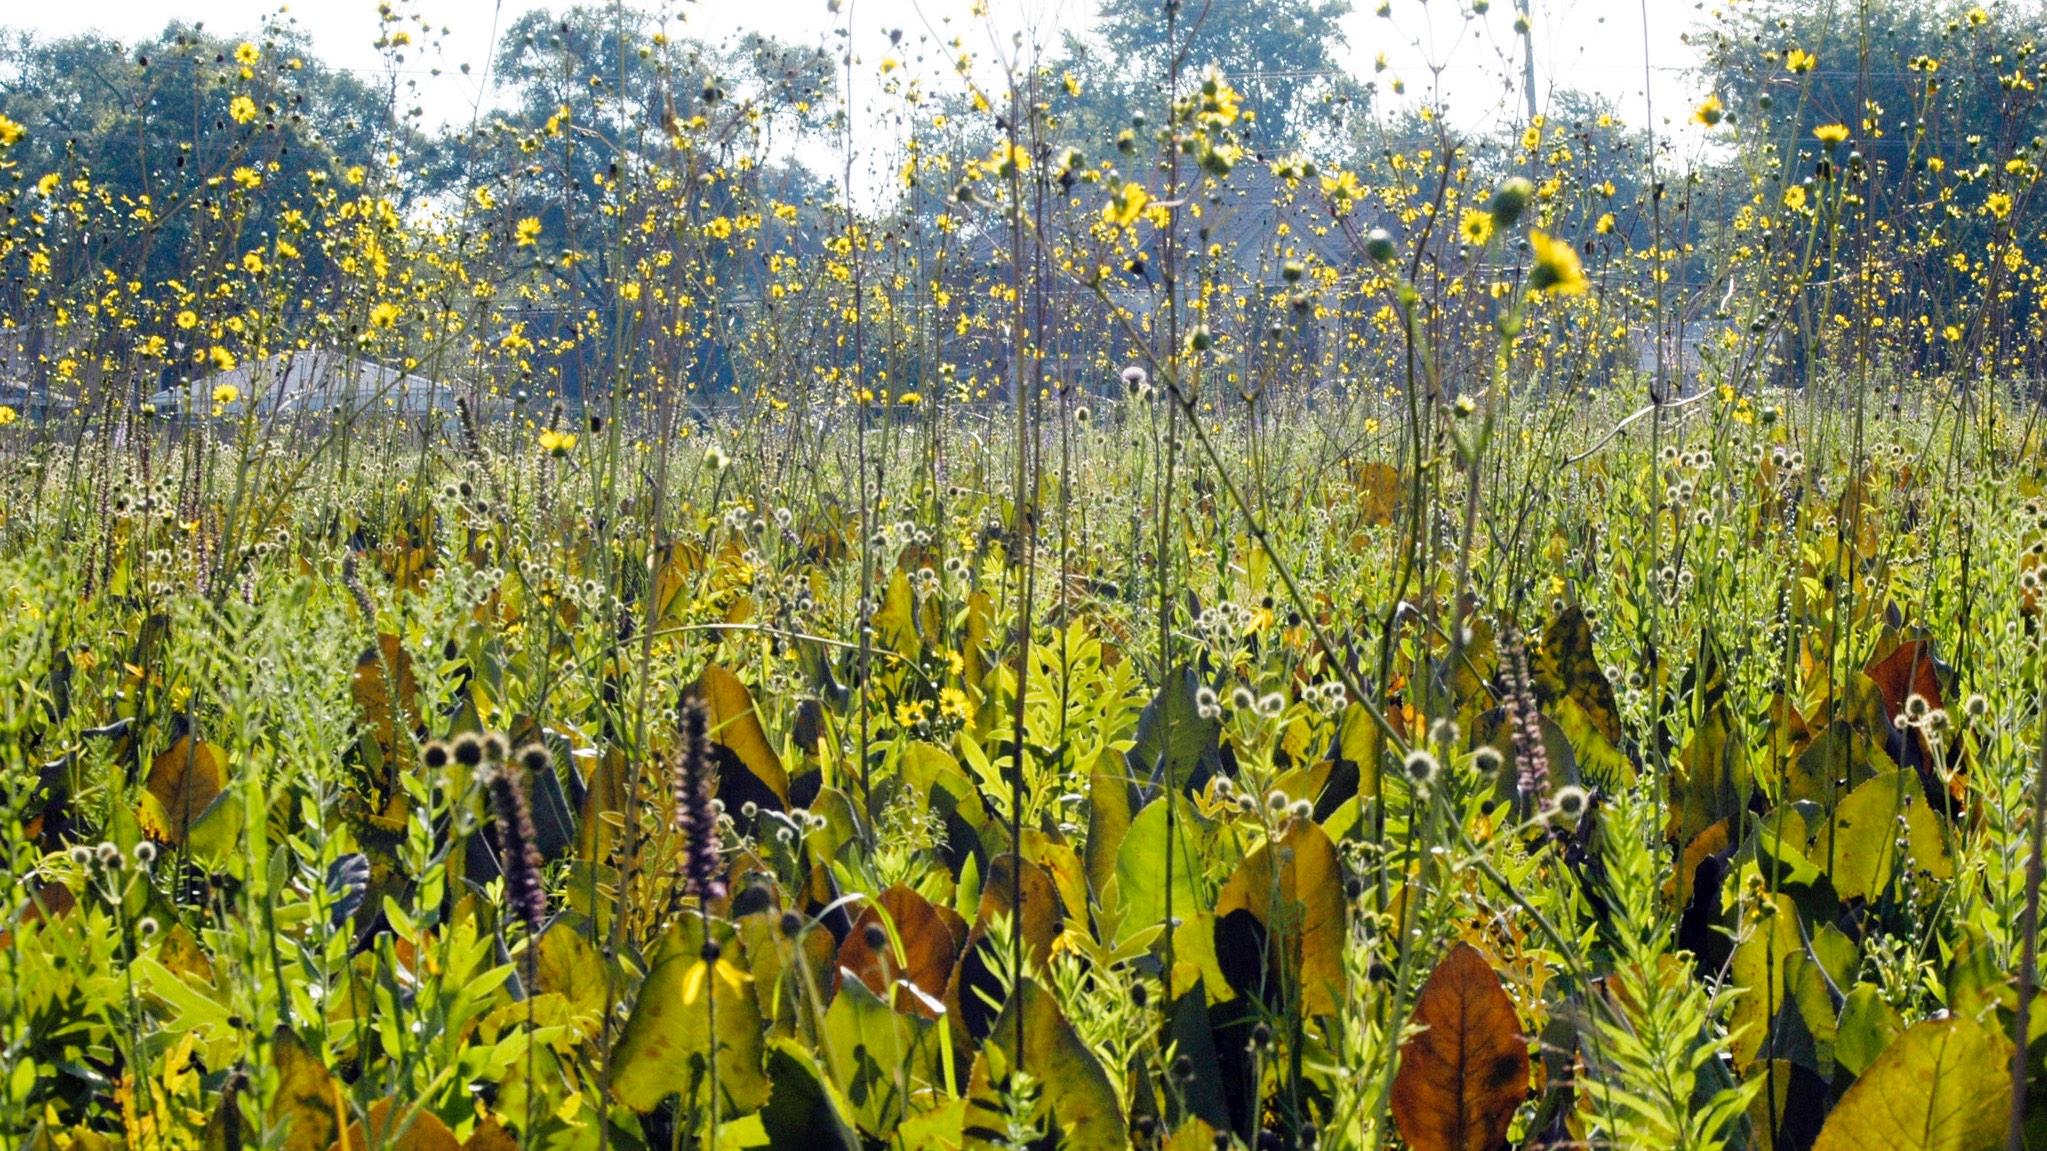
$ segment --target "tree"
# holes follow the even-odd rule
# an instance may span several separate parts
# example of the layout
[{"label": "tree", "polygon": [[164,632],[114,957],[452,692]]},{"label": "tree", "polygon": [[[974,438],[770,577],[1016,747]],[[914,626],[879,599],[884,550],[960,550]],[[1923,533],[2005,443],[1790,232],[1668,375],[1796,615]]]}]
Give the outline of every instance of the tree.
[{"label": "tree", "polygon": [[[630,9],[579,7],[526,12],[503,33],[496,58],[503,110],[476,131],[448,141],[448,180],[459,189],[487,189],[499,229],[529,218],[541,225],[527,252],[548,299],[529,305],[535,328],[588,351],[609,345],[610,328],[620,317],[616,288],[683,253],[658,250],[691,222],[764,213],[765,201],[816,193],[808,174],[789,165],[760,165],[776,132],[798,133],[836,98],[835,70],[828,56],[753,33],[724,46],[660,36],[650,16]],[[713,269],[721,291],[751,296],[764,288],[759,252],[744,256],[736,243],[711,242],[691,256]],[[584,361],[567,356],[557,365],[565,392],[582,391]],[[724,365],[724,351],[707,343],[698,349],[702,362]]]},{"label": "tree", "polygon": [[[2043,15],[2041,4],[1982,6],[1960,0],[1866,0],[1853,4],[1812,4],[1797,0],[1759,0],[1720,18],[1705,47],[1709,75],[1736,118],[1734,130],[1747,137],[1742,155],[1761,158],[1754,170],[1759,209],[1768,214],[1787,201],[1818,204],[1835,188],[1852,188],[1853,216],[1838,252],[1823,250],[1811,280],[1825,285],[1833,266],[1865,261],[1896,283],[1881,311],[1912,326],[1913,356],[1988,353],[2039,306],[2032,289],[2013,270],[2038,256],[2019,224],[2027,218],[2040,136],[2047,124],[2039,94],[2047,72],[2030,51],[2006,55],[1996,46],[2020,42]],[[1828,318],[1817,314],[1834,295],[1817,288],[1797,298],[1800,357],[1823,336]],[[1777,244],[1796,244],[1796,227],[1775,231]],[[1998,253],[1973,267],[1955,253]],[[1844,140],[1821,140],[1820,129],[1838,125]]]},{"label": "tree", "polygon": [[[1181,74],[1192,79],[1212,65],[1224,70],[1255,112],[1256,126],[1244,133],[1254,146],[1271,154],[1306,147],[1334,136],[1347,112],[1364,107],[1365,91],[1339,64],[1336,52],[1346,44],[1339,20],[1351,10],[1350,0],[1181,0],[1177,26],[1185,56]],[[1098,95],[1106,120],[1126,122],[1139,110],[1156,120],[1165,103],[1164,88],[1171,61],[1167,19],[1158,0],[1103,0],[1093,41],[1069,38],[1067,50]]]},{"label": "tree", "polygon": [[[102,266],[144,270],[150,279],[170,275],[185,256],[193,206],[204,208],[209,181],[224,178],[237,166],[263,170],[263,183],[250,194],[249,227],[266,230],[313,173],[327,174],[373,164],[381,151],[417,155],[426,141],[396,120],[388,99],[350,74],[323,67],[296,31],[278,28],[258,39],[252,64],[237,60],[238,43],[175,22],[154,38],[131,46],[94,34],[47,40],[17,32],[0,44],[0,103],[28,129],[19,159],[32,176],[54,171],[68,181],[83,177],[118,203],[154,205],[155,224],[101,239]],[[230,77],[245,68],[260,99],[247,124],[231,116]]]}]

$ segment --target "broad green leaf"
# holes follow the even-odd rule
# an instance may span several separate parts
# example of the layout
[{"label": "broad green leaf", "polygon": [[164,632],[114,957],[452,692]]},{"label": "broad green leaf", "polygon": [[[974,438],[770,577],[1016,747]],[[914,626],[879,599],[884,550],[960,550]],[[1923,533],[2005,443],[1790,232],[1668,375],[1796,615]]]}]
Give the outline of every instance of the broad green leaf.
[{"label": "broad green leaf", "polygon": [[1751,788],[1745,748],[1733,730],[1733,714],[1717,695],[1694,731],[1693,738],[1680,760],[1684,767],[1678,841],[1688,843],[1708,827],[1725,819],[1738,818],[1745,808]]},{"label": "broad green leaf", "polygon": [[1730,1026],[1735,1032],[1730,1046],[1738,1069],[1745,1069],[1765,1045],[1771,1024],[1787,1001],[1786,969],[1792,956],[1805,954],[1797,912],[1789,896],[1775,894],[1761,908],[1761,921],[1736,947],[1732,961],[1732,980],[1740,992],[1730,1012]]},{"label": "broad green leaf", "polygon": [[886,1137],[907,1114],[911,1101],[940,1081],[938,1025],[925,1018],[894,1011],[856,978],[841,978],[839,990],[825,1016],[823,1062],[861,1130],[877,1137]]},{"label": "broad green leaf", "polygon": [[1819,736],[1797,756],[1791,767],[1784,799],[1811,800],[1829,808],[1865,781],[1898,769],[1884,747],[1890,728],[1879,690],[1867,677],[1858,672],[1850,675],[1846,693],[1846,705],[1838,709]]},{"label": "broad green leaf", "polygon": [[1898,866],[1899,820],[1904,819],[1911,856],[1909,864],[1938,880],[1952,876],[1952,863],[1938,818],[1927,806],[1916,773],[1893,769],[1860,784],[1842,800],[1816,849],[1813,861],[1828,870],[1836,892],[1842,899],[1876,899],[1889,888]]},{"label": "broad green leaf", "polygon": [[[1145,807],[1133,820],[1116,856],[1115,873],[1125,912],[1121,927],[1124,933],[1164,923],[1169,888],[1175,917],[1184,921],[1208,906],[1199,873],[1204,858],[1197,845],[1205,839],[1205,823],[1184,798],[1169,792]],[[1168,800],[1176,804],[1172,850],[1173,872],[1169,883],[1166,874]]]},{"label": "broad green leaf", "polygon": [[606,963],[598,950],[569,919],[558,918],[549,923],[537,941],[536,990],[560,994],[567,1005],[577,1033],[587,1039],[596,1036],[602,1028],[607,989]]},{"label": "broad green leaf", "polygon": [[[1095,771],[1090,775],[1085,865],[1091,890],[1099,895],[1115,872],[1120,859],[1119,850],[1133,819],[1131,788],[1121,773]],[[1106,764],[1115,765],[1115,759],[1105,757]]]},{"label": "broad green leaf", "polygon": [[1860,983],[1850,990],[1839,1015],[1834,1052],[1837,1063],[1851,1074],[1860,1076],[1905,1027],[1898,1013],[1884,998],[1876,984]]},{"label": "broad green leaf", "polygon": [[762,1071],[763,1044],[762,1025],[750,979],[733,960],[721,957],[714,968],[693,954],[674,954],[659,963],[642,983],[629,1018],[611,1054],[612,1092],[619,1103],[645,1114],[671,1095],[686,1094],[694,1098],[707,1088],[707,1057],[712,1048],[710,1013],[715,1006],[719,1086],[725,1111],[736,1113],[754,1109],[767,1097],[769,1085]]},{"label": "broad green leaf", "polygon": [[1156,785],[1179,789],[1197,786],[1221,768],[1218,746],[1221,725],[1219,719],[1202,717],[1196,699],[1202,685],[1192,667],[1178,667],[1139,716],[1135,745],[1125,756],[1131,776],[1149,789],[1163,759],[1164,773]]},{"label": "broad green leaf", "polygon": [[1880,1147],[1890,1151],[1982,1151],[2002,1145],[2011,1101],[2010,1070],[2012,1051],[2009,1039],[1991,1025],[1960,1015],[1922,1021],[1905,1030],[1874,1061],[1835,1105],[1814,1145],[1814,1151],[1864,1151]]},{"label": "broad green leaf", "polygon": [[908,658],[915,658],[922,649],[922,640],[918,633],[915,615],[915,600],[906,573],[898,569],[891,577],[880,608],[874,615],[872,624],[876,642],[882,648]]},{"label": "broad green leaf", "polygon": [[[1019,1066],[1030,1073],[1042,1088],[1033,1116],[1051,1136],[1051,1144],[1067,1151],[1122,1151],[1130,1145],[1127,1126],[1110,1079],[1097,1057],[1068,1024],[1054,996],[1029,978],[1021,980],[974,1059],[962,1140],[967,1148],[993,1148],[1005,1135],[1001,1092]],[[1018,1047],[1019,1016],[1023,1040]]]},{"label": "broad green leaf", "polygon": [[862,1141],[846,1120],[847,1109],[834,1088],[826,1081],[809,1052],[788,1039],[775,1039],[769,1044],[765,1069],[773,1087],[759,1118],[770,1147],[802,1147],[828,1151],[861,1151]]}]

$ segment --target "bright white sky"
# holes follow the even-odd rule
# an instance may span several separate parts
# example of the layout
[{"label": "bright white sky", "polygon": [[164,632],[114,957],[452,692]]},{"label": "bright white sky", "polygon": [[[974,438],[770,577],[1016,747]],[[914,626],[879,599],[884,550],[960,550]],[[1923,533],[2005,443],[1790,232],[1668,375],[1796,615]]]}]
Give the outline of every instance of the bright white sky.
[{"label": "bright white sky", "polygon": [[[1568,87],[1606,95],[1631,124],[1645,122],[1643,21],[1648,18],[1649,91],[1659,132],[1688,137],[1681,129],[1704,89],[1689,72],[1698,59],[1684,37],[1699,27],[1718,0],[1533,0],[1539,98]],[[680,32],[713,41],[755,29],[786,41],[834,47],[850,13],[861,60],[854,69],[858,104],[889,52],[886,32],[900,27],[907,43],[927,28],[940,43],[958,35],[984,59],[1018,30],[1056,46],[1061,29],[1091,23],[1096,0],[986,0],[987,18],[972,17],[969,0],[842,0],[836,15],[827,0],[627,0],[634,8],[671,13]],[[1404,79],[1409,103],[1425,97],[1437,83],[1430,66],[1439,67],[1441,95],[1456,125],[1473,130],[1503,116],[1517,123],[1523,114],[1519,39],[1513,34],[1513,0],[1494,0],[1486,17],[1470,18],[1470,0],[1394,0],[1391,19],[1374,15],[1379,0],[1353,0],[1354,11],[1345,21],[1348,66],[1359,77],[1372,77],[1375,59],[1383,52],[1389,69],[1379,76],[1382,107],[1401,99],[1390,94],[1391,79]],[[534,0],[393,0],[400,11],[448,29],[436,58],[416,51],[404,67],[431,122],[465,122],[480,88],[493,28],[538,5]],[[25,27],[50,37],[91,30],[131,39],[155,32],[172,16],[203,20],[208,30],[227,35],[252,34],[279,6],[278,0],[24,0],[0,16],[0,26]],[[375,0],[297,0],[286,7],[330,65],[382,72],[386,64],[372,46],[379,26]],[[875,170],[892,170],[893,158],[878,153]],[[1185,0],[1187,10],[1197,10],[1202,0]]]}]

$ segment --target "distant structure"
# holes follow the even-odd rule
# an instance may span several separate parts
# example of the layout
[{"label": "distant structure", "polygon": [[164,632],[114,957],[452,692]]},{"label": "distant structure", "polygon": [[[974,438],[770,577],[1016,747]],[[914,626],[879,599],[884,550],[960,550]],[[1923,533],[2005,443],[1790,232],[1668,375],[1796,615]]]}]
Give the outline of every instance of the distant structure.
[{"label": "distant structure", "polygon": [[76,408],[78,401],[74,388],[50,384],[47,371],[39,371],[29,356],[15,354],[0,348],[0,405],[12,409],[20,418],[38,423],[49,419],[62,417]]},{"label": "distant structure", "polygon": [[[332,419],[356,414],[455,417],[459,393],[450,385],[327,349],[311,349],[278,354],[160,391],[148,398],[157,415],[168,418],[198,418],[213,415],[240,415],[252,409],[264,417],[315,416]],[[230,389],[234,398],[223,403],[215,399]]]}]

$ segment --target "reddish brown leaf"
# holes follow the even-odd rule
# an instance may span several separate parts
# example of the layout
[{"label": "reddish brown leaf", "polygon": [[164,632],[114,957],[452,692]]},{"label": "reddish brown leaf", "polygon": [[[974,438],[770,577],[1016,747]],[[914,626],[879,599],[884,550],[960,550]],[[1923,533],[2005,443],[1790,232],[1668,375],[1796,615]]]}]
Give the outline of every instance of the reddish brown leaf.
[{"label": "reddish brown leaf", "polygon": [[1884,700],[1888,718],[1896,724],[1909,695],[1918,694],[1933,709],[1944,707],[1931,644],[1923,640],[1908,640],[1901,643],[1886,656],[1870,664],[1864,671],[1878,688]]},{"label": "reddish brown leaf", "polygon": [[[936,906],[914,890],[900,884],[887,889],[863,911],[837,953],[840,974],[851,973],[886,1003],[891,1000],[890,986],[897,981],[907,981],[923,992],[928,1001],[909,994],[896,999],[893,1005],[936,1020],[935,1005],[941,1003],[968,926],[956,912]],[[900,951],[885,939],[880,950],[868,946],[869,927],[880,928],[884,913],[893,927]]]},{"label": "reddish brown leaf", "polygon": [[344,1151],[372,1147],[389,1148],[393,1151],[463,1151],[463,1145],[440,1118],[422,1106],[395,1108],[393,1099],[385,1098],[371,1104],[368,1113],[368,1131],[360,1121],[350,1125],[345,1142],[337,1141],[329,1151]]},{"label": "reddish brown leaf", "polygon": [[1401,1135],[1414,1151],[1495,1151],[1504,1143],[1515,1109],[1528,1093],[1530,1078],[1528,1054],[1514,1006],[1486,959],[1471,945],[1461,943],[1444,958],[1421,989],[1412,1022],[1426,1028],[1403,1045],[1392,1097],[1393,1118]]}]

